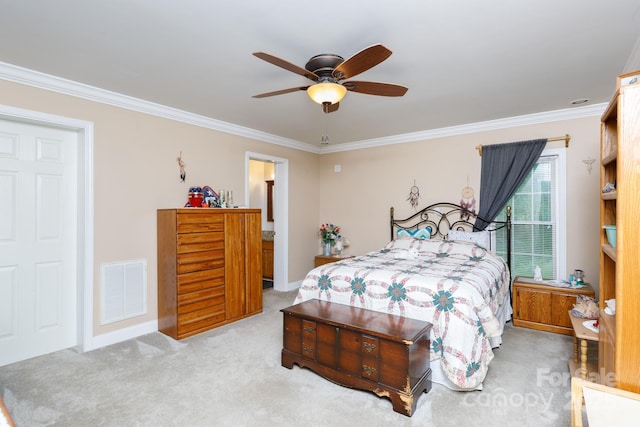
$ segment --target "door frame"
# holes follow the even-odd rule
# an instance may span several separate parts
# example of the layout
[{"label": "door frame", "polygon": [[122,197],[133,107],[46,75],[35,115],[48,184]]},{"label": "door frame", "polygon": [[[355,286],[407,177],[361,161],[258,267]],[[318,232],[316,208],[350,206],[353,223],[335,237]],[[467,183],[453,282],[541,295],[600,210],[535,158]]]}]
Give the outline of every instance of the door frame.
[{"label": "door frame", "polygon": [[274,163],[274,179],[278,188],[274,193],[273,207],[274,209],[274,229],[276,238],[274,240],[274,276],[273,289],[277,291],[286,291],[291,290],[288,286],[288,190],[289,184],[288,180],[289,172],[289,168],[288,159],[252,152],[245,152],[245,206],[249,206],[250,182],[250,160],[269,162]]},{"label": "door frame", "polygon": [[67,117],[54,115],[0,104],[0,119],[15,121],[23,123],[56,128],[61,128],[77,132],[77,151],[78,159],[77,182],[78,186],[77,201],[77,269],[76,293],[77,297],[76,305],[77,309],[76,318],[76,345],[83,351],[89,351],[95,348],[93,336],[93,301],[94,265],[93,261],[94,233],[94,206],[93,191],[94,175],[93,166],[94,138],[94,123]]}]

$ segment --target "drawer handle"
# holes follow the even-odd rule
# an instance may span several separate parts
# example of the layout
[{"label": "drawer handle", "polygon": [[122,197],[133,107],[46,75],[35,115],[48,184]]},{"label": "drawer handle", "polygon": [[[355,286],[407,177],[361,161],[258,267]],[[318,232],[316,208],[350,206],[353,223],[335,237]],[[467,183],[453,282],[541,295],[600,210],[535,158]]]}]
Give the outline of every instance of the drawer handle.
[{"label": "drawer handle", "polygon": [[309,334],[313,332],[314,330],[314,328],[310,326],[303,326],[303,328],[304,332]]},{"label": "drawer handle", "polygon": [[363,345],[364,349],[368,352],[370,353],[374,351],[376,349],[376,345],[372,343],[364,342]]},{"label": "drawer handle", "polygon": [[376,368],[368,366],[369,365],[362,365],[363,371],[369,376],[373,376],[376,372]]},{"label": "drawer handle", "polygon": [[312,354],[313,353],[313,349],[310,347],[306,345],[303,345],[303,352],[308,355]]}]

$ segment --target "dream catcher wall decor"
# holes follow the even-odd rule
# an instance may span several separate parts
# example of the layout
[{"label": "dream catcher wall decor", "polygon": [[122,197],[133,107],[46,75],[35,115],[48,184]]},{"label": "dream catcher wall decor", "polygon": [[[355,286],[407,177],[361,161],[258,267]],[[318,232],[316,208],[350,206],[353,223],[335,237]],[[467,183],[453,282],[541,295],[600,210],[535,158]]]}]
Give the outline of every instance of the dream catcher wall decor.
[{"label": "dream catcher wall decor", "polygon": [[414,178],[414,183],[410,190],[409,194],[406,200],[409,201],[410,205],[415,209],[417,208],[418,204],[418,200],[420,197],[419,189],[416,184],[415,180]]},{"label": "dream catcher wall decor", "polygon": [[464,221],[468,221],[471,214],[476,214],[476,201],[473,188],[468,185],[462,189],[461,194],[460,206],[462,207],[462,211],[460,213],[460,219]]},{"label": "dream catcher wall decor", "polygon": [[179,167],[179,174],[181,182],[185,182],[186,177],[185,164],[183,160],[182,159],[182,151],[180,151],[180,153],[176,160],[177,160]]}]

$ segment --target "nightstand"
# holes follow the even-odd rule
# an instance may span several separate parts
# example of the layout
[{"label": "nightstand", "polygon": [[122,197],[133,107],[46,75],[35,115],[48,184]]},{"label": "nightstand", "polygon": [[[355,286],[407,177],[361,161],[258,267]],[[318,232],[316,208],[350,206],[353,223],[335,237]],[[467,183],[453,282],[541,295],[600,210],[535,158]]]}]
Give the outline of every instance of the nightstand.
[{"label": "nightstand", "polygon": [[315,256],[314,267],[317,267],[322,265],[339,261],[345,259],[351,258],[354,256],[333,254],[331,255],[317,255]]},{"label": "nightstand", "polygon": [[529,278],[518,276],[514,279],[512,287],[513,315],[513,325],[517,326],[568,335],[574,335],[571,320],[568,313],[576,302],[577,295],[581,294],[594,298],[594,289],[588,283],[581,287],[571,288],[558,287],[539,282]]}]

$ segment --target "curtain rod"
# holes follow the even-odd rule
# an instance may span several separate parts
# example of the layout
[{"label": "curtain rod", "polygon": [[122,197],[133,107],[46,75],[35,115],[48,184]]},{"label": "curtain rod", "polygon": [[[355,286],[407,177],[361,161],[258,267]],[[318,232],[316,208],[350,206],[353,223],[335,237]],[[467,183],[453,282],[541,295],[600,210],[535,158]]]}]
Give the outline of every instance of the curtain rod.
[{"label": "curtain rod", "polygon": [[[570,135],[569,134],[565,134],[565,136],[559,137],[547,138],[547,142],[557,141],[561,141],[564,140],[565,142],[565,147],[568,148],[570,139]],[[482,145],[478,145],[475,147],[478,151],[480,156],[482,156]]]}]

